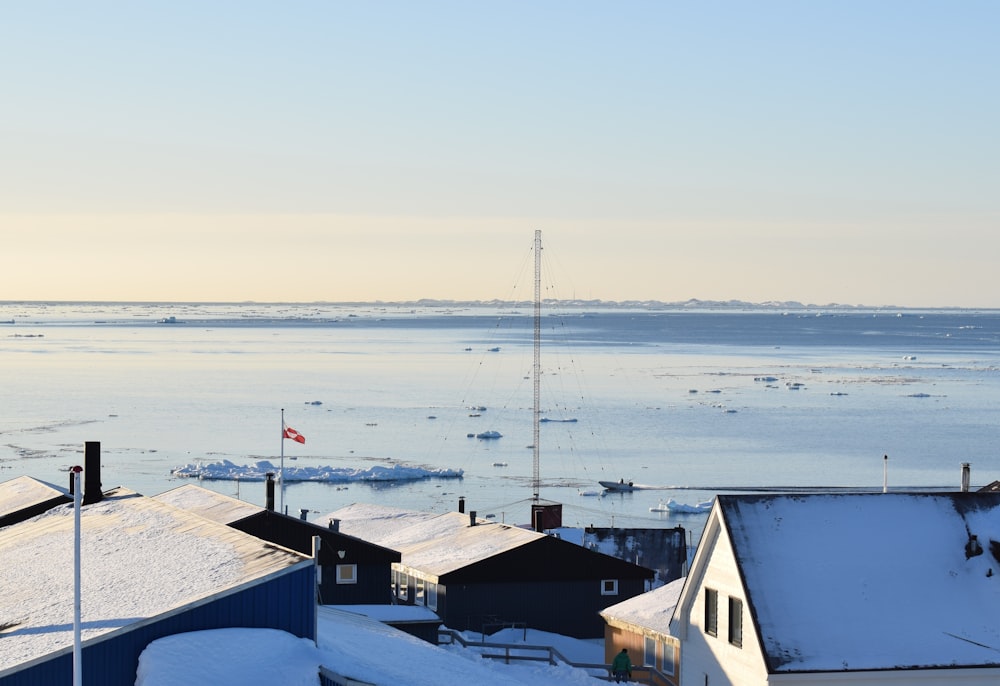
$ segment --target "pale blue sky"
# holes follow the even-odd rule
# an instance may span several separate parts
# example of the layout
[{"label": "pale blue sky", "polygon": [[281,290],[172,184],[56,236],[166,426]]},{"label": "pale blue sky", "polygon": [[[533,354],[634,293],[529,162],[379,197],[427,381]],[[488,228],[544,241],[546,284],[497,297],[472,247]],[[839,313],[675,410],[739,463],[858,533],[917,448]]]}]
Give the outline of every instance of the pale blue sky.
[{"label": "pale blue sky", "polygon": [[502,297],[536,228],[567,271],[566,296],[605,298],[791,300],[882,305],[1000,307],[994,263],[1000,248],[1000,2],[587,2],[39,2],[0,4],[0,229],[4,248],[0,299],[381,300]]}]

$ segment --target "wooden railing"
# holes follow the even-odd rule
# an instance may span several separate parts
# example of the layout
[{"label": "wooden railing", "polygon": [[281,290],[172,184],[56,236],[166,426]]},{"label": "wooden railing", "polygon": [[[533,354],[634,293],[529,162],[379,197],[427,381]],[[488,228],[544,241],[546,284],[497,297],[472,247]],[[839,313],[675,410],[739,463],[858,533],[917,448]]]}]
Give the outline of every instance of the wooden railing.
[{"label": "wooden railing", "polygon": [[[590,670],[593,677],[605,681],[613,681],[610,664],[604,663],[585,663],[575,662],[567,658],[556,647],[481,641],[469,641],[456,631],[448,629],[439,629],[439,643],[448,645],[456,643],[465,648],[481,648],[492,652],[482,652],[480,656],[487,659],[502,660],[508,665],[513,661],[527,661],[546,662],[551,665],[563,664],[579,669]],[[639,683],[655,686],[674,683],[657,669],[647,666],[634,666],[630,683]],[[320,686],[375,686],[373,684],[338,674],[320,666]],[[599,670],[602,674],[592,674]]]},{"label": "wooden railing", "polygon": [[[575,662],[567,658],[555,647],[468,640],[452,629],[439,629],[439,642],[444,644],[457,643],[466,648],[482,648],[489,650],[503,652],[487,652],[481,653],[482,658],[501,660],[508,664],[513,660],[546,662],[554,666],[561,663],[576,668],[604,672],[599,675],[591,673],[594,678],[606,681],[613,681],[610,663],[585,663]],[[652,685],[667,684],[671,683],[666,676],[653,667],[643,666],[634,666],[630,683],[640,683]]]}]

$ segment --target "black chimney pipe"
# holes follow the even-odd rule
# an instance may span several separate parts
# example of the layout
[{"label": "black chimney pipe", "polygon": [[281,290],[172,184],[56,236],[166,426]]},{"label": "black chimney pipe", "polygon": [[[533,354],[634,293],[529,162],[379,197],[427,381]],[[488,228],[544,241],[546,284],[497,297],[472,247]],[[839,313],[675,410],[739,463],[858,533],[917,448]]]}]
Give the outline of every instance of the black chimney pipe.
[{"label": "black chimney pipe", "polygon": [[266,499],[265,506],[267,510],[274,511],[275,493],[275,489],[274,474],[270,472],[266,474]]},{"label": "black chimney pipe", "polygon": [[100,441],[87,441],[85,445],[84,478],[84,487],[82,504],[86,505],[98,502],[103,499],[101,476],[101,466],[100,462],[101,454]]},{"label": "black chimney pipe", "polygon": [[458,500],[458,512],[464,514],[465,512],[465,498],[464,496],[460,496]]}]

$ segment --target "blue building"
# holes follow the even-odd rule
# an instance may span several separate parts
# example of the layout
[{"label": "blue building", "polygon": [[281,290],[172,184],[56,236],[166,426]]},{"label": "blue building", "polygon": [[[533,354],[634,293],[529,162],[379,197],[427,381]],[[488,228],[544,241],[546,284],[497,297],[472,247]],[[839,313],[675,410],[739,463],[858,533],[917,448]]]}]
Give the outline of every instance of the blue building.
[{"label": "blue building", "polygon": [[[91,498],[81,512],[82,670],[84,683],[105,686],[133,686],[139,655],[151,640],[182,632],[231,627],[272,628],[316,640],[316,565],[308,556],[120,487]],[[57,497],[49,510],[0,529],[0,686],[45,686],[71,683],[73,668],[74,546],[74,508]],[[16,492],[26,484],[0,484],[0,516],[19,521]],[[35,491],[44,500],[47,494]]]}]

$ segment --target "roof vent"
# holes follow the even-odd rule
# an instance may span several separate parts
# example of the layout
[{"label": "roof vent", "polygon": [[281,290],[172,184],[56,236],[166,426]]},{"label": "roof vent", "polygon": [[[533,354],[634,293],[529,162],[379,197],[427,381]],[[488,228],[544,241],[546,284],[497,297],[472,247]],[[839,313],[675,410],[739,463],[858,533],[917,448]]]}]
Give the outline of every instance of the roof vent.
[{"label": "roof vent", "polygon": [[983,551],[982,545],[980,544],[976,535],[969,534],[969,539],[965,547],[966,558],[969,559],[975,556],[981,555]]}]

